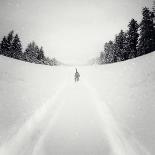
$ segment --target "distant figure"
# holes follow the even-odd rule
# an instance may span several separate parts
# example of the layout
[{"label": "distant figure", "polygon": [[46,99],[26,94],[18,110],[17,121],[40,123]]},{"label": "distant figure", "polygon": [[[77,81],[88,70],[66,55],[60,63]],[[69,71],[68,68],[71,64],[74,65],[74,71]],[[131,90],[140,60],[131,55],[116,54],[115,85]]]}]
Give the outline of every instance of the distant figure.
[{"label": "distant figure", "polygon": [[77,72],[77,67],[76,69],[75,78],[75,82],[78,82],[79,80],[80,75],[78,71]]}]

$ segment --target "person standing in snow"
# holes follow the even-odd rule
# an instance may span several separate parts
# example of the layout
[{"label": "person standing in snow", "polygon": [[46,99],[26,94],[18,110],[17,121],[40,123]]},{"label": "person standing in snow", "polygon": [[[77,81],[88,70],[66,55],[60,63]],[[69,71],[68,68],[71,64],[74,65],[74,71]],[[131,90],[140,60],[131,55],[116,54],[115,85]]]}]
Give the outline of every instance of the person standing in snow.
[{"label": "person standing in snow", "polygon": [[79,80],[80,75],[78,71],[77,72],[77,68],[76,67],[75,78],[75,82],[78,82]]}]

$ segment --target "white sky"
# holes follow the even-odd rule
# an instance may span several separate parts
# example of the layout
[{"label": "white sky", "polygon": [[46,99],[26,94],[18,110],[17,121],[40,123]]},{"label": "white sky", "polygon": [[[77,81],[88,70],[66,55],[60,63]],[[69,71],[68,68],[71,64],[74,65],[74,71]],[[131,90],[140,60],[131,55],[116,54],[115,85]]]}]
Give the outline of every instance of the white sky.
[{"label": "white sky", "polygon": [[102,49],[103,51],[104,43],[114,38],[115,34],[119,33],[121,29],[126,29],[129,22],[131,18],[135,18],[136,20],[140,21],[141,17],[141,11],[143,6],[151,7],[153,0],[0,0],[0,36],[1,38],[11,30],[15,30],[19,35],[24,46],[25,47],[30,41],[34,40],[38,45],[43,46],[45,51],[45,55],[55,57],[61,61],[68,62],[73,62],[84,61],[98,54]]}]

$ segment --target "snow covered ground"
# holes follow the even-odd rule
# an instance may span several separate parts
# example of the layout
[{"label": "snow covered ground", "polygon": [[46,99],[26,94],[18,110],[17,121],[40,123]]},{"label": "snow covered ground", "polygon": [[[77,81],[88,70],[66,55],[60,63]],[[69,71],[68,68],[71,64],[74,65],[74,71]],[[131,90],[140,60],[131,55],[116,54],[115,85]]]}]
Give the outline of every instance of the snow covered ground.
[{"label": "snow covered ground", "polygon": [[78,69],[81,75],[79,83],[74,83],[73,76],[75,71],[75,67],[53,67],[31,64],[10,59],[0,56],[0,145],[0,155],[88,155],[153,155],[155,152],[155,107],[154,103],[155,99],[155,70],[154,66],[155,60],[155,52],[141,57],[124,62],[101,66],[79,67]]},{"label": "snow covered ground", "polygon": [[104,66],[95,66],[90,70],[88,69],[84,74],[96,90],[101,100],[108,104],[114,115],[117,120],[122,124],[123,128],[129,129],[131,134],[151,153],[149,154],[155,154],[155,51],[153,53],[134,59],[124,62],[117,63]]}]

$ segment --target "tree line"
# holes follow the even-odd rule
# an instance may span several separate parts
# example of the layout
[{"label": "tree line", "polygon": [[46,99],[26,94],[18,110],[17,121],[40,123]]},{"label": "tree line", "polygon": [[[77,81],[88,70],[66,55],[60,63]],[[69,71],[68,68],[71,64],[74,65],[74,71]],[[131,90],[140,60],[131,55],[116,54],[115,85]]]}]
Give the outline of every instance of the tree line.
[{"label": "tree line", "polygon": [[142,19],[140,23],[138,25],[138,23],[135,19],[131,19],[131,20],[128,25],[128,30],[125,31],[121,30],[119,34],[116,35],[114,41],[110,41],[104,44],[104,52],[100,52],[100,56],[95,60],[99,64],[104,64],[117,62],[126,60],[130,59],[155,51],[155,7],[154,5],[152,10],[148,9],[150,8],[144,7],[142,10]]},{"label": "tree line", "polygon": [[32,63],[39,64],[43,64],[52,66],[57,65],[60,63],[54,58],[50,58],[45,56],[44,52],[43,47],[40,47],[33,41],[29,43],[23,53],[23,48],[18,34],[14,34],[14,31],[12,31],[6,36],[4,36],[0,44],[0,54],[4,56],[20,60]]}]

